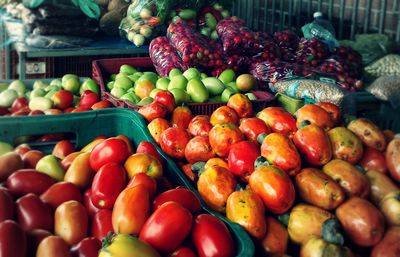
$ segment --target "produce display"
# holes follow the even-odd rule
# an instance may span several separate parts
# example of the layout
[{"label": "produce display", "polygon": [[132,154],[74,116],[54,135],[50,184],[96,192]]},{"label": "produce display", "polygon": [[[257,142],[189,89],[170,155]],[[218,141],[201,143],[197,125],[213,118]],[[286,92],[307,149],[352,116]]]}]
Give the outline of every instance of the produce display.
[{"label": "produce display", "polygon": [[[218,77],[209,77],[195,68],[190,68],[183,72],[179,68],[174,68],[164,77],[159,77],[156,73],[149,71],[139,71],[135,68],[126,64],[120,67],[118,75],[117,73],[110,76],[115,79],[107,83],[107,88],[114,97],[124,100],[136,105],[144,106],[155,100],[158,94],[167,94],[172,95],[172,101],[177,105],[192,103],[219,102],[228,102],[229,98],[234,94],[240,92],[246,93],[247,97],[252,100],[256,100],[259,96],[257,92],[251,91],[256,87],[256,82],[252,75],[248,74],[242,74],[237,77],[235,72],[230,69],[224,70]],[[157,64],[163,65],[167,63],[168,62],[160,62],[154,65],[163,73],[167,71],[163,68]],[[172,54],[167,58],[175,58]],[[173,64],[178,66],[178,62]],[[158,42],[162,41],[161,37]]]},{"label": "produce display", "polygon": [[101,100],[99,96],[100,90],[96,82],[91,79],[87,79],[82,82],[75,74],[68,74],[59,79],[54,79],[48,84],[40,80],[35,81],[30,89],[23,81],[19,80],[12,81],[9,85],[6,83],[0,83],[0,115],[22,116],[29,115],[52,114],[58,114],[72,112],[79,112],[111,107],[110,103],[106,100]]},{"label": "produce display", "polygon": [[152,143],[143,141],[135,148],[126,136],[120,135],[115,137],[98,137],[80,150],[75,149],[70,141],[58,141],[50,154],[31,149],[29,145],[20,145],[14,149],[5,143],[1,143],[0,170],[0,181],[4,183],[0,190],[0,235],[2,242],[0,246],[0,256],[101,256],[179,256],[235,256],[236,249],[231,233],[223,222],[214,216],[204,213],[196,195],[184,186],[174,188],[169,180],[163,176],[163,160]]},{"label": "produce display", "polygon": [[[292,254],[296,256],[314,256],[317,245],[330,245],[340,256],[367,255],[372,251],[383,253],[381,240],[390,226],[400,224],[398,213],[399,201],[392,198],[399,194],[400,140],[392,131],[382,131],[372,122],[363,118],[357,118],[346,124],[342,121],[340,108],[332,103],[324,102],[306,105],[298,110],[294,116],[279,107],[268,107],[255,114],[247,97],[241,94],[235,94],[228,100],[227,105],[219,108],[210,115],[193,115],[188,107],[177,106],[169,117],[164,113],[148,112],[144,106],[139,112],[149,121],[148,130],[163,151],[176,160],[182,171],[194,184],[202,198],[212,209],[225,215],[230,220],[239,224],[247,231],[266,254]],[[389,256],[395,256],[398,247],[385,250]],[[269,223],[275,223],[274,229]]]}]

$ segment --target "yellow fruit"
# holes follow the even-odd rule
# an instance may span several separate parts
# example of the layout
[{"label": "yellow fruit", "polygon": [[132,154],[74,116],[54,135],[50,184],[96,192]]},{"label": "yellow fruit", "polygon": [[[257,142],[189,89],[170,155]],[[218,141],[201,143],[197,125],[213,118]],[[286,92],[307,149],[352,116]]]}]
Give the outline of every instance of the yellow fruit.
[{"label": "yellow fruit", "polygon": [[254,77],[250,74],[241,74],[236,80],[236,84],[238,89],[242,91],[248,91],[255,87],[256,83],[256,81]]}]

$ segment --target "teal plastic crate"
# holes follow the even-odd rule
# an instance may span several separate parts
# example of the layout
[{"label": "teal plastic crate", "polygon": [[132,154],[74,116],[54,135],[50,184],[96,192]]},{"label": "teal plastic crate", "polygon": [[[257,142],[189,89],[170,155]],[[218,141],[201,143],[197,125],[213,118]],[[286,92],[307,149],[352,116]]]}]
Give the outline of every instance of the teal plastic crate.
[{"label": "teal plastic crate", "polygon": [[382,129],[388,129],[392,130],[396,133],[400,133],[400,108],[393,108],[389,102],[383,101],[378,99],[373,95],[367,92],[354,92],[355,104],[355,109],[349,114],[359,117],[363,117],[369,119],[378,125]]},{"label": "teal plastic crate", "polygon": [[[202,199],[197,191],[180,170],[173,160],[164,153],[155,143],[148,131],[142,116],[134,112],[127,109],[114,108],[112,109],[104,109],[88,112],[41,116],[13,117],[5,117],[0,120],[0,141],[4,141],[9,143],[13,143],[17,137],[31,135],[38,135],[58,133],[70,133],[75,134],[75,143],[77,148],[81,148],[90,142],[96,137],[102,135],[107,136],[126,135],[136,146],[142,141],[148,141],[153,142],[156,146],[158,151],[165,161],[164,174],[170,181],[176,185],[184,185],[195,193],[200,200],[204,210],[224,221],[232,233],[237,247],[237,257],[249,257],[254,256],[255,248],[253,242],[249,236],[240,225],[228,221],[227,218],[209,208]],[[56,142],[40,143],[37,147],[48,152]]]}]

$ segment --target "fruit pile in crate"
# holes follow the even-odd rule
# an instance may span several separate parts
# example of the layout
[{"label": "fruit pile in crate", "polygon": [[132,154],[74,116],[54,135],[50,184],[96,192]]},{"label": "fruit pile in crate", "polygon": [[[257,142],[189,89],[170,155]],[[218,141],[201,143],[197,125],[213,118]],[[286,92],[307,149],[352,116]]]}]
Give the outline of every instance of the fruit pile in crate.
[{"label": "fruit pile in crate", "polygon": [[[157,257],[162,256],[215,256],[215,254],[228,257],[253,255],[253,247],[249,238],[248,249],[244,249],[247,235],[230,222],[224,222],[209,213],[203,208],[196,194],[185,186],[185,180],[159,152],[154,144],[145,139],[151,139],[142,128],[140,115],[129,111],[115,109],[115,113],[98,112],[92,115],[70,114],[64,117],[43,117],[42,121],[48,124],[44,131],[33,128],[34,133],[44,133],[52,130],[73,129],[77,132],[80,144],[84,141],[89,143],[78,148],[69,141],[63,140],[56,143],[50,153],[33,149],[27,144],[20,145],[15,148],[7,143],[0,142],[0,217],[0,256],[28,257],[73,256],[132,256],[132,255]],[[104,126],[101,132],[112,133],[118,131],[129,131],[129,136],[119,135],[110,137],[102,136],[88,128],[94,117],[110,123],[114,119],[123,120],[127,126],[120,125],[120,129]],[[40,121],[34,117],[17,119],[17,124],[26,119],[29,125],[39,125]],[[15,119],[8,118],[7,124],[16,128]],[[2,134],[1,138],[9,141],[10,134]]]},{"label": "fruit pile in crate", "polygon": [[340,108],[333,104],[325,102],[304,105],[293,116],[280,107],[268,107],[256,113],[247,97],[242,94],[235,94],[228,101],[227,105],[218,108],[210,115],[193,115],[189,108],[180,106],[173,109],[170,120],[156,112],[147,112],[146,106],[138,111],[149,121],[148,128],[155,141],[160,145],[161,149],[176,161],[185,175],[192,180],[202,198],[210,207],[243,227],[266,254],[287,254],[304,257],[319,252],[314,256],[323,256],[329,248],[339,256],[370,256],[396,256],[399,246],[390,244],[391,240],[400,240],[399,198],[400,166],[400,139],[390,130],[383,131],[372,122],[363,118],[356,118],[347,124],[342,120]]},{"label": "fruit pile in crate", "polygon": [[79,112],[111,107],[110,103],[105,100],[101,101],[100,96],[100,91],[99,87],[95,81],[91,79],[84,79],[72,74],[66,74],[61,79],[45,80],[30,80],[24,81],[18,80],[0,83],[0,115],[4,116],[8,115],[15,116],[38,115],[43,114],[58,114],[72,112]]}]

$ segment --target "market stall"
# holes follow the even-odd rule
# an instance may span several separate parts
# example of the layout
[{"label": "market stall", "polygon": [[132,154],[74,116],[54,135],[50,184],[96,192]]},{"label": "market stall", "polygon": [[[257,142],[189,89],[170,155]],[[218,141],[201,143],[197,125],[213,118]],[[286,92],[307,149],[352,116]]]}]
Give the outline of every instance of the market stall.
[{"label": "market stall", "polygon": [[[147,53],[144,57],[98,59],[89,64],[92,72],[86,76],[77,76],[73,70],[67,71],[56,79],[13,79],[0,81],[0,257],[95,257],[165,256],[210,257],[292,256],[297,257],[347,256],[396,257],[400,250],[400,138],[400,58],[399,51],[400,15],[396,1],[353,1],[351,5],[332,1],[207,1],[121,1],[34,1],[9,5],[4,21],[7,36],[15,33],[12,26],[21,28],[25,36],[5,47],[14,47],[22,58],[69,55],[73,56],[114,54]],[[57,41],[56,47],[27,45],[49,39]],[[67,28],[52,26],[55,18]],[[106,48],[102,41],[113,42]],[[20,78],[25,69],[20,66]]]}]

